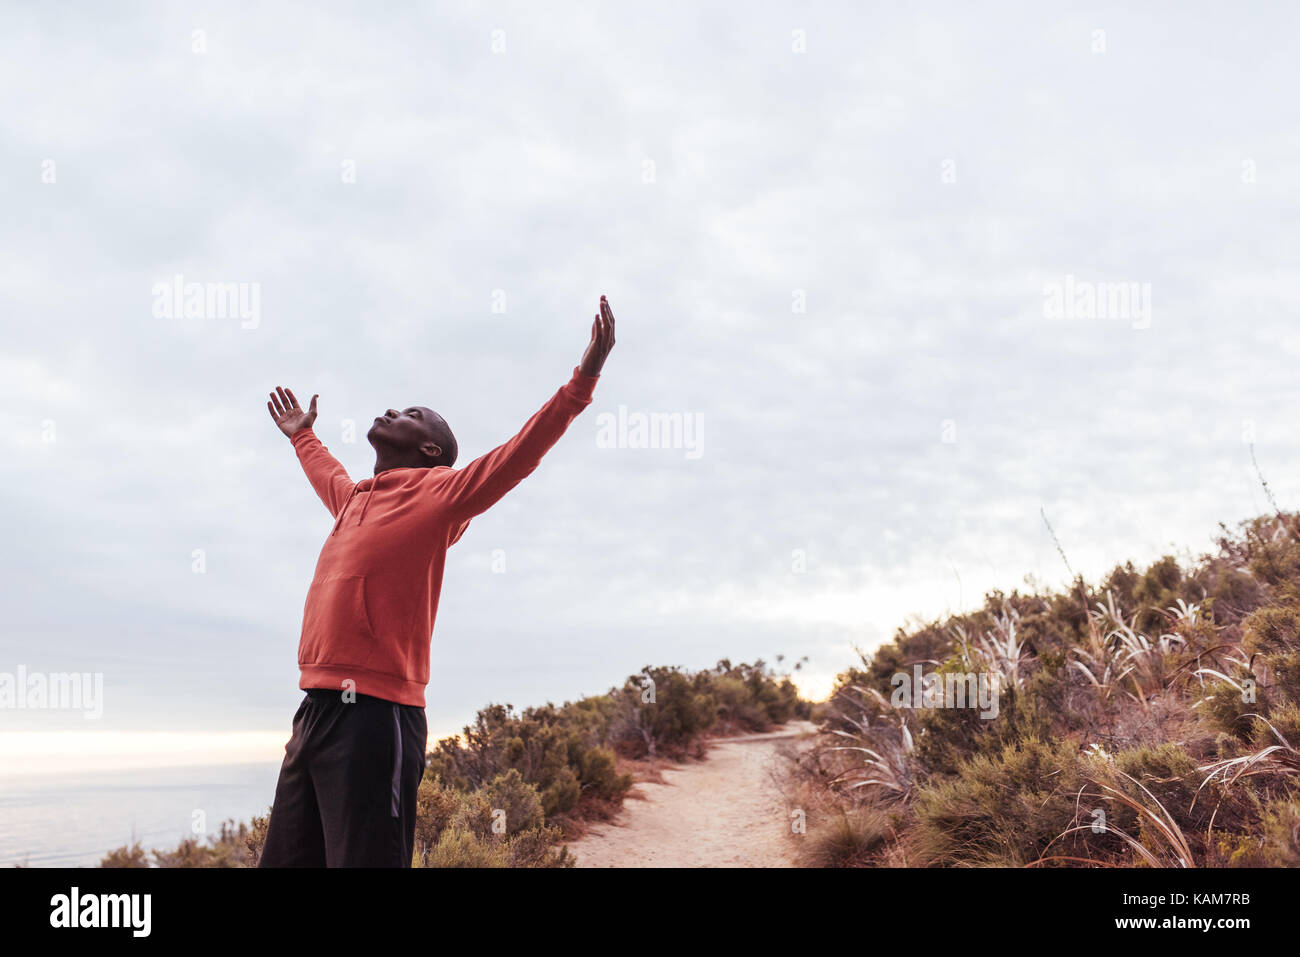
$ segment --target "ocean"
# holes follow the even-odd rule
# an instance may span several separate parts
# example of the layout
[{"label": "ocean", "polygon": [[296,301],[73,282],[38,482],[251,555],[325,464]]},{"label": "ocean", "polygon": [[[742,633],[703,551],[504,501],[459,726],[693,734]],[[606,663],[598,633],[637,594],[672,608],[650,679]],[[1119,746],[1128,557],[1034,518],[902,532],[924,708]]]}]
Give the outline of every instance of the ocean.
[{"label": "ocean", "polygon": [[172,849],[190,835],[196,809],[205,813],[205,833],[215,834],[225,819],[248,822],[254,815],[265,814],[272,802],[280,761],[90,772],[71,775],[38,775],[0,779],[0,866],[96,866],[110,850],[139,841],[145,849]]}]

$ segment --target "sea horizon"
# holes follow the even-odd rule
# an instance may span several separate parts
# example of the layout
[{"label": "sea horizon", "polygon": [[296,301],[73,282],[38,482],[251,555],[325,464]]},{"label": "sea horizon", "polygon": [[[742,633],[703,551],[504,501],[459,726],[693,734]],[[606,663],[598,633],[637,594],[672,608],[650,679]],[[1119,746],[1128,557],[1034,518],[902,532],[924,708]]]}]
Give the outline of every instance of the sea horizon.
[{"label": "sea horizon", "polygon": [[204,836],[217,834],[224,820],[247,823],[255,816],[265,814],[272,803],[280,759],[235,763],[216,763],[76,772],[72,774],[33,774],[0,778],[0,867],[95,867],[112,850],[139,842],[146,851],[173,849],[199,829]]}]

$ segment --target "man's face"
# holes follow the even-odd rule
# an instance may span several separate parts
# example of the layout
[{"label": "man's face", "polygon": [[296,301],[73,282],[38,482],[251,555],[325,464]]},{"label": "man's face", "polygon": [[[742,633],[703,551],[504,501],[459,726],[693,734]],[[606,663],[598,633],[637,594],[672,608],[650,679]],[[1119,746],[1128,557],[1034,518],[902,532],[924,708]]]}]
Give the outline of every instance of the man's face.
[{"label": "man's face", "polygon": [[437,413],[425,407],[410,407],[402,411],[390,409],[382,416],[376,418],[367,434],[367,438],[373,446],[383,445],[394,450],[419,450],[426,442],[441,446],[434,428],[441,420]]}]

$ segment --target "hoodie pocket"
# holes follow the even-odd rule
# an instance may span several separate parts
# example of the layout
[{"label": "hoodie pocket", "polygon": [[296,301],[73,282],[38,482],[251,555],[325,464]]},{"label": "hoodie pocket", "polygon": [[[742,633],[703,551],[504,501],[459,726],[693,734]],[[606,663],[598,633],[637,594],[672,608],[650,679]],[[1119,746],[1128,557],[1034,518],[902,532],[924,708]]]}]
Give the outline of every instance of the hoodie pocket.
[{"label": "hoodie pocket", "polygon": [[367,605],[364,577],[352,576],[312,582],[305,606],[300,664],[361,664],[374,642],[374,634]]}]

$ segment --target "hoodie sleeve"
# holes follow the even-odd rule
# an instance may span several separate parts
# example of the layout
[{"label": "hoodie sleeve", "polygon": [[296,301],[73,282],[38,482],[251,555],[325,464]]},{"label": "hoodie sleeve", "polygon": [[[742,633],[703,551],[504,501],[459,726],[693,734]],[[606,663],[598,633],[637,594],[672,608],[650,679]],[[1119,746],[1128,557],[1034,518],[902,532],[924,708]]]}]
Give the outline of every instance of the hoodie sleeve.
[{"label": "hoodie sleeve", "polygon": [[312,486],[332,515],[336,517],[345,505],[355,486],[341,463],[336,460],[309,427],[296,431],[291,440],[301,464]]},{"label": "hoodie sleeve", "polygon": [[[464,522],[488,509],[536,469],[545,453],[555,445],[573,420],[591,403],[594,387],[599,377],[582,374],[575,366],[572,378],[533,416],[513,438],[452,473],[443,486],[452,515]],[[452,539],[458,539],[463,526]]]}]

